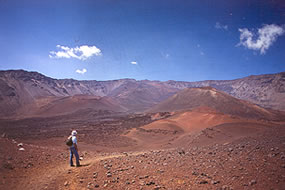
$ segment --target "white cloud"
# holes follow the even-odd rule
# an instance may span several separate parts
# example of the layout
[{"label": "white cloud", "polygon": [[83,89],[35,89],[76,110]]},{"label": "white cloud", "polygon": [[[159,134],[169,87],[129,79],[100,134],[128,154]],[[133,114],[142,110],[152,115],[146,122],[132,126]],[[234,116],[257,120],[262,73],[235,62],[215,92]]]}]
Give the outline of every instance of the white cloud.
[{"label": "white cloud", "polygon": [[276,41],[277,37],[283,35],[285,31],[283,27],[273,24],[269,25],[265,25],[261,28],[258,29],[258,34],[255,34],[247,29],[248,28],[239,29],[240,33],[240,40],[239,44],[236,45],[238,46],[242,45],[245,47],[249,49],[256,50],[260,50],[260,54],[265,54],[267,49]]},{"label": "white cloud", "polygon": [[61,50],[59,51],[50,51],[49,57],[52,58],[75,58],[81,60],[85,60],[90,57],[96,55],[94,56],[98,56],[102,55],[101,50],[96,47],[97,46],[86,46],[88,45],[76,46],[75,48],[71,48],[66,46],[57,45],[56,47]]},{"label": "white cloud", "polygon": [[200,55],[202,56],[206,54],[202,51],[200,51]]},{"label": "white cloud", "polygon": [[132,61],[131,64],[135,65],[139,64],[135,61]]},{"label": "white cloud", "polygon": [[83,68],[82,70],[78,69],[75,71],[76,73],[83,74],[87,72],[87,69]]},{"label": "white cloud", "polygon": [[216,22],[215,27],[217,29],[221,29],[228,30],[228,26],[227,25],[223,25],[218,22]]}]

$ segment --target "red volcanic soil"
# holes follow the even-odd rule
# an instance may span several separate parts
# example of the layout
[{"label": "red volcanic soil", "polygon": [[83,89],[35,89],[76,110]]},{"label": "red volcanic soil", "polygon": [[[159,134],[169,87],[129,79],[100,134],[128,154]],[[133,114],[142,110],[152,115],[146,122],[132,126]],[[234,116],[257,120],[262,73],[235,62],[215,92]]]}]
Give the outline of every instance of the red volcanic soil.
[{"label": "red volcanic soil", "polygon": [[[108,112],[78,112],[74,115],[65,115],[56,117],[38,118],[30,118],[18,120],[0,120],[2,136],[0,140],[1,145],[0,154],[1,174],[0,189],[283,189],[285,182],[285,123],[268,121],[263,121],[237,117],[217,112],[212,109],[205,107],[196,110],[172,113],[139,114],[125,115]],[[76,168],[70,168],[68,164],[68,149],[64,143],[64,141],[72,129],[78,129],[79,152],[82,159],[82,167]]]},{"label": "red volcanic soil", "polygon": [[285,114],[280,112],[266,109],[246,101],[235,98],[223,92],[219,91],[214,88],[210,87],[204,87],[200,88],[188,88],[181,91],[164,101],[158,104],[149,110],[149,112],[161,112],[165,111],[167,112],[172,111],[187,110],[191,110],[203,106],[209,107],[219,112],[235,116],[247,118],[261,119],[270,120],[280,120]]},{"label": "red volcanic soil", "polygon": [[[187,89],[153,108],[165,111],[165,112],[130,114],[119,112],[124,109],[111,99],[102,98],[91,96],[75,96],[64,98],[41,99],[36,106],[26,110],[27,117],[0,120],[0,189],[137,189],[220,189],[224,190],[235,189],[285,189],[285,123],[280,116],[281,112],[264,109],[245,101],[241,101],[211,88],[198,88],[196,89]],[[68,149],[64,142],[74,128],[78,131],[79,151],[82,167],[69,167],[68,158],[69,154]]]},{"label": "red volcanic soil", "polygon": [[[190,111],[179,112],[167,118],[158,120],[153,122],[149,124],[138,128],[134,128],[129,131],[126,136],[137,141],[139,145],[144,146],[146,141],[151,148],[174,147],[180,147],[189,141],[192,141],[195,136],[205,129],[214,127],[223,124],[235,124],[239,123],[256,124],[263,123],[256,120],[250,120],[245,118],[235,117],[234,116],[220,113],[210,108],[205,107],[201,107]],[[236,137],[240,134],[236,133]]]}]

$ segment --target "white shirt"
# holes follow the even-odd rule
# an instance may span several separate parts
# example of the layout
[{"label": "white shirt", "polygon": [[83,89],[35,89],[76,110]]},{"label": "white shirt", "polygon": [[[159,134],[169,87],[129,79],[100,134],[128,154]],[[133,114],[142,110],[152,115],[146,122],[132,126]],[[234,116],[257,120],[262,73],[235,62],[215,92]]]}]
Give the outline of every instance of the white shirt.
[{"label": "white shirt", "polygon": [[72,136],[72,140],[73,144],[72,147],[74,147],[74,144],[77,144],[77,140],[76,136]]}]

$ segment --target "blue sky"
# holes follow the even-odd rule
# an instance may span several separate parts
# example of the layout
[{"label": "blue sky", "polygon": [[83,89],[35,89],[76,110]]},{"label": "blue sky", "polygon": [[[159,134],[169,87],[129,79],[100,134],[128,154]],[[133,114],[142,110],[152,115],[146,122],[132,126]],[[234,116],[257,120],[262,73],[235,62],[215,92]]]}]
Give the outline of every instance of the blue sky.
[{"label": "blue sky", "polygon": [[233,79],[251,75],[280,72],[285,71],[285,3],[281,1],[256,0],[248,1],[242,0],[202,1],[190,0],[186,1],[178,0],[100,0],[57,0],[39,1],[0,0],[0,70],[15,69],[22,69],[39,72],[54,78],[72,78],[82,80],[108,80],[126,78],[157,80],[165,81],[170,80],[188,81]]}]

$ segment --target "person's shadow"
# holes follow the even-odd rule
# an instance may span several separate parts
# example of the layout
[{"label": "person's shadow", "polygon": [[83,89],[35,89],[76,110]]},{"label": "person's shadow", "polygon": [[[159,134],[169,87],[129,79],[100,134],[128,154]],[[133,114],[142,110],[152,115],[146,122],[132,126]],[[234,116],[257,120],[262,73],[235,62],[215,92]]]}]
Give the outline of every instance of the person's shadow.
[{"label": "person's shadow", "polygon": [[78,166],[76,167],[86,167],[90,165],[90,163],[86,163],[88,164],[81,164]]}]

